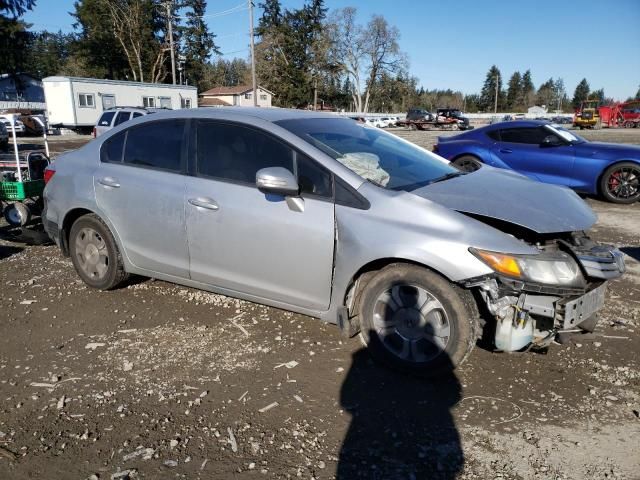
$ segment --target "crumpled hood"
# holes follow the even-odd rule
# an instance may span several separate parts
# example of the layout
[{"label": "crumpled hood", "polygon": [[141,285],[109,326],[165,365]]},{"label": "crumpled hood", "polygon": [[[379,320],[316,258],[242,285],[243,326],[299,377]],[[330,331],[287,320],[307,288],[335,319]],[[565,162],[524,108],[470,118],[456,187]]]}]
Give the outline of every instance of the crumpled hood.
[{"label": "crumpled hood", "polygon": [[410,192],[446,207],[460,212],[490,217],[522,226],[541,234],[585,230],[590,228],[595,222],[597,217],[588,205],[574,192],[567,188],[538,182],[510,171],[484,166],[478,171],[432,184]]}]

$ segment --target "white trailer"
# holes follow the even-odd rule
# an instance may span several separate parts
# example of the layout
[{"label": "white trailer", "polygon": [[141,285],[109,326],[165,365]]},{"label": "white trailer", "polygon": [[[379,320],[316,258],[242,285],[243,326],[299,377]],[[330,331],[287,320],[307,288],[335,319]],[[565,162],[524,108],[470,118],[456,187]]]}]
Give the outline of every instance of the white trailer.
[{"label": "white trailer", "polygon": [[73,77],[53,76],[42,79],[49,126],[61,127],[79,130],[87,130],[93,127],[104,110],[120,106],[176,109],[197,107],[197,88],[193,86],[149,83]]}]

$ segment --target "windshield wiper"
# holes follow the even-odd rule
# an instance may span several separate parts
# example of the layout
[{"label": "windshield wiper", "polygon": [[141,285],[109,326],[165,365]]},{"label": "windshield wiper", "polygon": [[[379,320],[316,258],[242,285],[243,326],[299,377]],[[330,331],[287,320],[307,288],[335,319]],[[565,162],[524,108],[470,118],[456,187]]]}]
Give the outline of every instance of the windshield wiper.
[{"label": "windshield wiper", "polygon": [[459,172],[451,172],[435,179],[428,182],[427,185],[436,183],[444,181],[466,174],[468,172],[463,172],[457,171]]},{"label": "windshield wiper", "polygon": [[412,184],[401,186],[395,187],[391,190],[404,191],[411,192],[411,191],[439,182],[443,181],[463,175],[469,172],[451,172],[449,173],[437,178],[423,181]]}]

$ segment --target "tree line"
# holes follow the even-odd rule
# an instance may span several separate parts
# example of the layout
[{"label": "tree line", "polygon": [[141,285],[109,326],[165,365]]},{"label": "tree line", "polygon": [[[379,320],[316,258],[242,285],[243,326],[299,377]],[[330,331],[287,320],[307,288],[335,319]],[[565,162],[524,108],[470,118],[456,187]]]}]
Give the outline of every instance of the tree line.
[{"label": "tree line", "polygon": [[[284,8],[280,0],[264,0],[258,5],[261,11],[255,31],[256,69],[259,83],[274,93],[274,105],[298,108],[328,108],[365,112],[400,112],[416,106],[434,110],[439,107],[458,108],[470,112],[523,111],[534,105],[546,105],[548,109],[570,111],[586,99],[608,100],[602,89],[592,91],[586,79],[581,80],[570,100],[562,78],[550,78],[535,88],[530,70],[513,72],[507,81],[496,65],[490,67],[479,93],[469,94],[448,89],[425,89],[410,72],[407,56],[399,47],[400,30],[378,14],[362,22],[355,7],[347,7],[329,12],[323,0],[308,0],[299,8]],[[36,0],[0,0],[0,73],[26,72],[40,78],[52,75],[63,75],[151,82],[172,83],[173,75],[170,57],[172,42],[180,78],[186,83],[197,86],[200,92],[218,86],[251,84],[249,60],[244,58],[225,59],[220,54],[215,35],[206,24],[206,0],[76,0],[72,13],[73,33],[34,31],[20,17],[34,7]]]}]

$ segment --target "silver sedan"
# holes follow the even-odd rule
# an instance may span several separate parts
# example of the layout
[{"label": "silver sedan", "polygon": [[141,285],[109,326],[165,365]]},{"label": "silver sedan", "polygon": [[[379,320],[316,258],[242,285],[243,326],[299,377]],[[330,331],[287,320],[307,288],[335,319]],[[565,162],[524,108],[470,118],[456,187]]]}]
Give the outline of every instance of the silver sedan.
[{"label": "silver sedan", "polygon": [[608,279],[620,276],[625,267],[620,253],[613,247],[594,244],[584,232],[596,221],[594,213],[574,192],[565,188],[542,184],[510,172],[486,167],[472,173],[459,172],[442,158],[386,132],[338,116],[282,109],[223,108],[173,111],[141,117],[122,124],[79,149],[58,157],[48,172],[43,220],[47,231],[73,263],[82,280],[96,289],[112,289],[123,283],[129,274],[148,276],[306,314],[338,325],[346,337],[360,334],[375,356],[390,365],[428,375],[455,367],[466,358],[484,329],[493,337],[497,349],[508,351],[547,346],[560,331],[593,330]]}]

